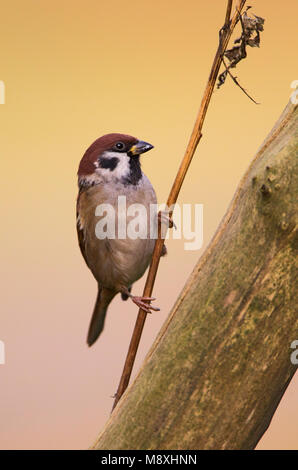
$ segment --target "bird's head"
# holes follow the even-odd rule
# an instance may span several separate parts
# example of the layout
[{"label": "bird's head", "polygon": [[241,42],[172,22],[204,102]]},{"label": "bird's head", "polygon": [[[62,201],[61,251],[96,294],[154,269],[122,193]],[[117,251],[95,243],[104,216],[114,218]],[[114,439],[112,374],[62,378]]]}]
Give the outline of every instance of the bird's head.
[{"label": "bird's head", "polygon": [[99,138],[87,149],[80,162],[78,171],[79,185],[84,186],[88,186],[101,181],[119,181],[125,184],[131,184],[136,185],[142,177],[139,158],[141,154],[146,152],[154,147],[150,144],[129,135],[117,133],[111,134],[107,134]]}]

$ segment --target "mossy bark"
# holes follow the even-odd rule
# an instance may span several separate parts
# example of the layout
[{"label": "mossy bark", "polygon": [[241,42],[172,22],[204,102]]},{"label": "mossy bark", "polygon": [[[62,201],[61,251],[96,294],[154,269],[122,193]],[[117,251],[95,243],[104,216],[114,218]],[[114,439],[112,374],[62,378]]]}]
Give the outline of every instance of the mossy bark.
[{"label": "mossy bark", "polygon": [[289,103],[281,117],[261,147],[240,184],[229,208],[209,246],[199,261],[148,355],[136,379],[125,393],[93,447],[97,449],[253,449],[265,431],[297,367],[291,363],[291,342],[298,338],[297,297],[295,258],[297,251],[297,238],[295,230],[295,213],[298,189],[297,178],[298,118],[297,107]]}]

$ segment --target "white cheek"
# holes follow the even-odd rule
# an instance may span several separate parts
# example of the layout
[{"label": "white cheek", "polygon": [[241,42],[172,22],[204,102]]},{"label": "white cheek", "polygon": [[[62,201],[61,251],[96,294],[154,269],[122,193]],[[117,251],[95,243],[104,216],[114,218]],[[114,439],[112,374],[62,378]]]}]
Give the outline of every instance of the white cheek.
[{"label": "white cheek", "polygon": [[117,165],[115,169],[111,171],[110,169],[101,168],[97,163],[95,172],[101,175],[107,179],[120,179],[129,175],[130,170],[129,163],[129,158],[127,153],[114,152],[110,151],[111,152],[103,152],[102,157],[111,159],[112,158],[116,158],[119,160]]}]

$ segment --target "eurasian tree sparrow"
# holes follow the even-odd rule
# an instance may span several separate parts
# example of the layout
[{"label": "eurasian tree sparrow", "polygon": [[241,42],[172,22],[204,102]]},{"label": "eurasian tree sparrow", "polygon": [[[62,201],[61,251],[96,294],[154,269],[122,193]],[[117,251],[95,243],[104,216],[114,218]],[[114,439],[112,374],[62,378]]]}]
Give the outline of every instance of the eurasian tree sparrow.
[{"label": "eurasian tree sparrow", "polygon": [[99,239],[96,235],[96,225],[98,221],[96,214],[96,207],[104,203],[112,205],[117,216],[118,195],[126,196],[127,206],[134,203],[141,203],[147,210],[147,220],[143,220],[149,228],[150,204],[156,204],[156,194],[149,180],[141,170],[139,155],[152,149],[152,145],[128,135],[114,133],[105,135],[96,140],[86,151],[79,165],[78,174],[79,192],[77,202],[77,229],[80,248],[87,265],[92,272],[98,284],[98,293],[87,337],[87,342],[89,346],[93,344],[103,330],[106,313],[109,304],[116,294],[120,292],[123,300],[131,298],[133,302],[147,312],[160,310],[147,302],[156,299],[131,295],[132,284],[143,275],[151,260],[155,242],[149,235],[145,238],[117,238],[112,239],[108,238]]}]

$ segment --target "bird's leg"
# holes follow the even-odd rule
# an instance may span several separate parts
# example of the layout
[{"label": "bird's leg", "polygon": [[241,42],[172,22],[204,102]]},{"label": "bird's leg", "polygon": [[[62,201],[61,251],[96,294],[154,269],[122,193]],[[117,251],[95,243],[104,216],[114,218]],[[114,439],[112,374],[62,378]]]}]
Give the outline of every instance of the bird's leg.
[{"label": "bird's leg", "polygon": [[172,217],[168,212],[164,211],[159,211],[158,214],[158,221],[167,225],[167,227],[172,228],[174,227],[176,230],[177,228],[173,220],[172,221]]},{"label": "bird's leg", "polygon": [[[121,292],[121,296],[122,300],[127,300],[129,297],[125,292]],[[129,292],[131,292],[132,286],[129,286],[128,289]]]},{"label": "bird's leg", "polygon": [[167,229],[170,228],[174,227],[176,230],[177,228],[175,224],[172,219],[172,213],[170,213],[167,211],[159,211],[158,214],[158,223],[160,227],[160,234],[161,238],[165,239],[167,233]]},{"label": "bird's leg", "polygon": [[156,300],[155,298],[151,297],[135,296],[131,294],[129,290],[125,287],[121,288],[121,293],[131,298],[131,299],[136,305],[147,313],[152,313],[151,310],[155,311],[159,311],[161,310],[157,307],[152,306],[151,304],[147,303],[148,302]]}]

